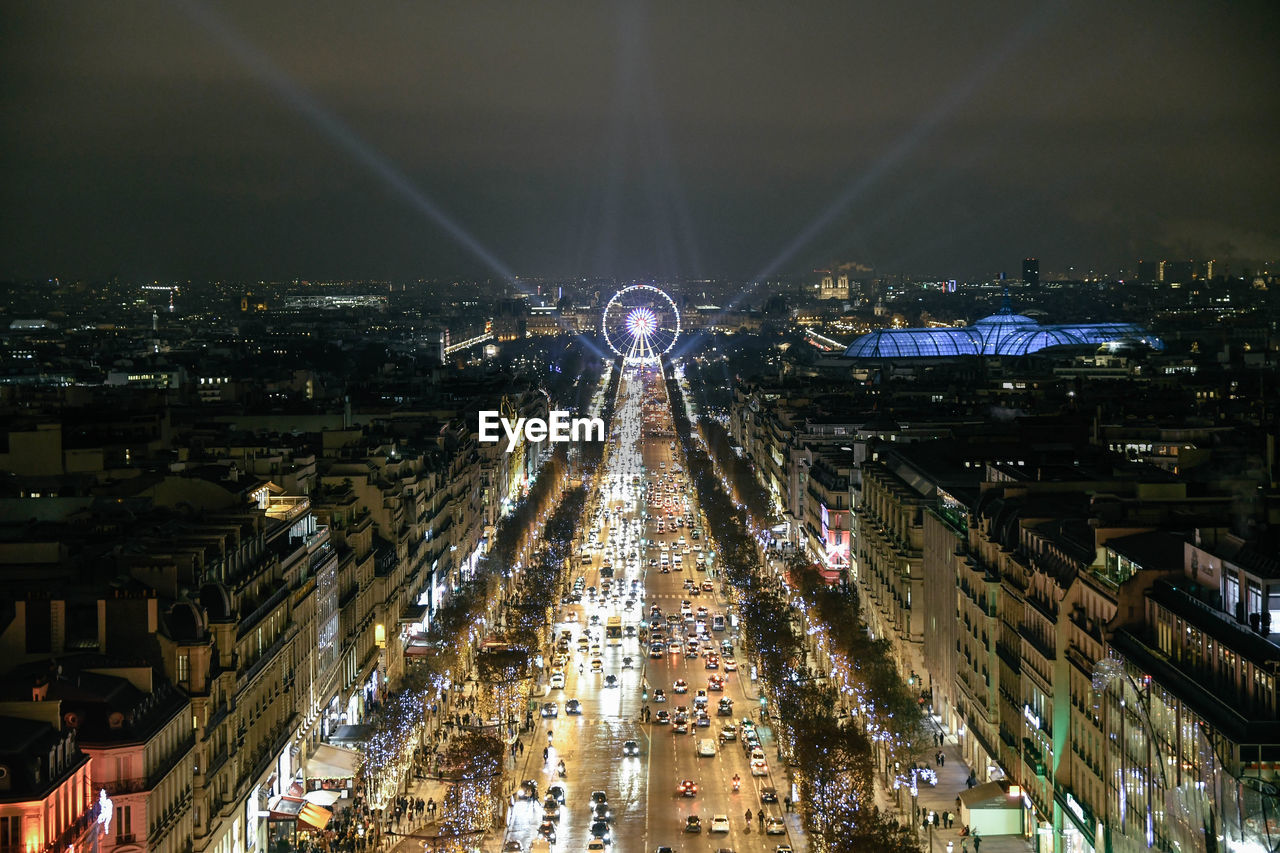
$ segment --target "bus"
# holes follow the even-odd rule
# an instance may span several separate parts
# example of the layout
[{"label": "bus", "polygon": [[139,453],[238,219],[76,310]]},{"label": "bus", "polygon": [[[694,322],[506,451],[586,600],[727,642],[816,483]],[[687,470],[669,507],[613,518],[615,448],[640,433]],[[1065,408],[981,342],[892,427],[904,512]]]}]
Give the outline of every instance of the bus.
[{"label": "bus", "polygon": [[606,629],[606,639],[610,645],[620,645],[622,638],[622,621],[620,616],[615,615],[608,618]]}]

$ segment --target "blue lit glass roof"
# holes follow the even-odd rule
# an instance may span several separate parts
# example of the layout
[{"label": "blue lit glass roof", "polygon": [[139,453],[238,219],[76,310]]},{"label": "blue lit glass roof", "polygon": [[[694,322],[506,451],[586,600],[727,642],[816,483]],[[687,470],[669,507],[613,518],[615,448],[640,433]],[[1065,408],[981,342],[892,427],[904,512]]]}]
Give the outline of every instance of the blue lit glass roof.
[{"label": "blue lit glass roof", "polygon": [[845,357],[867,359],[901,359],[950,357],[966,355],[1020,356],[1055,347],[1095,347],[1115,341],[1137,342],[1156,350],[1163,350],[1163,342],[1137,324],[1115,323],[1040,325],[1030,317],[1014,314],[1007,308],[1000,313],[988,316],[965,328],[917,328],[880,330],[860,336],[848,347]]}]

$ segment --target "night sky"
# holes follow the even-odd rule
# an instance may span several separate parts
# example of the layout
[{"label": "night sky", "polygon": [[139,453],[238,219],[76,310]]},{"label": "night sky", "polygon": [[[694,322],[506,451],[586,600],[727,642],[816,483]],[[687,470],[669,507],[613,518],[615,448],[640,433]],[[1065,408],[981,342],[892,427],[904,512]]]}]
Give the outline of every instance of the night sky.
[{"label": "night sky", "polygon": [[461,275],[756,276],[800,272],[844,259],[889,272],[983,276],[1019,270],[1022,257],[1035,254],[1046,271],[1132,266],[1139,257],[1215,258],[1235,264],[1280,258],[1280,9],[1275,3],[1103,2],[1092,3],[612,2],[169,2],[5,2],[0,30],[0,277],[409,278]]}]

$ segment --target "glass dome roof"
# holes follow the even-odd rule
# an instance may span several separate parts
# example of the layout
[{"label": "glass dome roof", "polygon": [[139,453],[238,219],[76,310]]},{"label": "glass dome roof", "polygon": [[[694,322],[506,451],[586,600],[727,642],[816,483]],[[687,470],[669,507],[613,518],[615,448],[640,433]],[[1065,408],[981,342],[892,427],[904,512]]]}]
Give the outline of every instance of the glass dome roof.
[{"label": "glass dome roof", "polygon": [[985,317],[966,328],[916,328],[879,330],[857,337],[846,350],[845,357],[867,359],[906,359],[951,357],[968,355],[1021,356],[1056,347],[1077,347],[1096,346],[1116,341],[1133,341],[1158,351],[1163,349],[1163,342],[1138,325],[1130,323],[1059,324],[1041,326],[1034,318],[1012,313],[1007,304],[1002,312]]}]

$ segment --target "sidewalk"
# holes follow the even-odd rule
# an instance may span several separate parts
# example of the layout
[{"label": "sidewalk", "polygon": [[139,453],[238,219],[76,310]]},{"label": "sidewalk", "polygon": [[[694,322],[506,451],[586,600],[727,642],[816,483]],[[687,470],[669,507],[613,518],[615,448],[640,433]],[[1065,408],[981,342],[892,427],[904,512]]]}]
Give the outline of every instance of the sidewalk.
[{"label": "sidewalk", "polygon": [[[949,811],[956,815],[955,824],[949,830],[940,826],[923,835],[922,816],[917,816],[915,829],[925,851],[931,849],[936,853],[945,853],[948,842],[953,842],[953,853],[960,853],[963,842],[968,842],[968,851],[974,851],[974,839],[963,836],[955,802],[958,795],[965,790],[970,768],[961,760],[961,753],[953,735],[948,735],[941,750],[945,757],[945,765],[938,766],[932,756],[939,749],[931,746],[918,762],[922,766],[927,766],[937,774],[938,780],[935,787],[922,780],[918,786],[918,807],[924,813]],[[877,774],[877,802],[881,809],[899,817],[899,822],[906,824],[911,820],[911,798],[907,786],[902,786],[896,798],[893,789],[886,791],[880,788],[880,779]],[[979,853],[1032,853],[1035,849],[1031,840],[1018,836],[984,836],[980,837]]]},{"label": "sidewalk", "polygon": [[[421,820],[403,819],[397,830],[392,830],[390,849],[394,853],[419,853],[434,846],[425,836],[434,836],[445,816],[443,809],[444,798],[451,783],[434,777],[420,778],[411,777],[404,796],[410,799],[434,800],[437,806],[434,816],[424,810]],[[541,734],[540,718],[535,716],[532,728],[517,735],[517,741],[523,742],[527,756],[518,754],[514,760],[508,755],[504,763],[504,770],[518,778],[508,783],[504,794],[509,798],[521,780],[528,777],[515,772],[513,768],[524,767],[526,774],[533,752],[540,752],[541,746],[535,743],[536,736]],[[471,689],[461,694],[451,694],[449,703],[442,707],[430,734],[434,735],[437,728],[445,729],[447,719],[456,709],[454,699],[461,695],[470,695],[475,688],[471,685]],[[503,810],[499,809],[499,824],[488,832],[475,835],[475,847],[490,846],[495,834],[500,842],[503,835]]]}]

